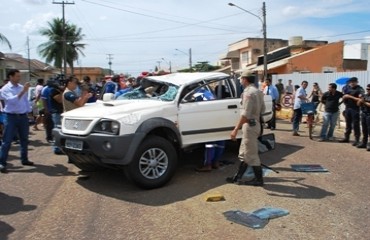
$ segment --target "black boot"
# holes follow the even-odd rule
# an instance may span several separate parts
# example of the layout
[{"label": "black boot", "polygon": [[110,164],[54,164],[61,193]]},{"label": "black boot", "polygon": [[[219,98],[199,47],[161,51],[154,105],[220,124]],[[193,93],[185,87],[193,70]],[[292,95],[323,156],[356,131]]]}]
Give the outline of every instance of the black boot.
[{"label": "black boot", "polygon": [[355,140],[355,141],[352,145],[352,146],[356,146],[360,144],[359,140],[360,139],[356,137]]},{"label": "black boot", "polygon": [[262,167],[260,166],[253,166],[253,170],[255,175],[255,178],[249,181],[241,182],[239,183],[243,185],[259,186],[263,186],[264,184],[263,178],[263,174]]},{"label": "black boot", "polygon": [[367,151],[370,151],[370,143],[368,143],[367,146]]},{"label": "black boot", "polygon": [[349,136],[345,136],[344,139],[339,140],[338,142],[343,143],[349,143]]},{"label": "black boot", "polygon": [[365,142],[360,143],[362,144],[357,145],[357,148],[366,148],[367,147],[367,143]]},{"label": "black boot", "polygon": [[235,175],[231,177],[227,177],[226,180],[229,183],[234,183],[241,179],[243,175],[247,169],[248,168],[248,164],[247,164],[243,161],[242,161],[239,166],[238,170]]}]

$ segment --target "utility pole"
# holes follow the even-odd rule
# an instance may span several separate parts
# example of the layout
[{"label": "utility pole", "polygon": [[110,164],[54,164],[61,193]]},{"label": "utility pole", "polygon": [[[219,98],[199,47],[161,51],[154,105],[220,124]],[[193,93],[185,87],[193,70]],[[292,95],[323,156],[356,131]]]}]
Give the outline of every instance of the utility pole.
[{"label": "utility pole", "polygon": [[31,81],[31,66],[30,51],[29,40],[29,36],[27,36],[27,48],[28,52],[27,50],[28,54],[28,81]]},{"label": "utility pole", "polygon": [[65,5],[68,4],[74,4],[74,2],[71,2],[65,1],[64,0],[60,2],[53,1],[53,4],[61,4],[62,6],[62,12],[63,30],[63,53],[64,71],[64,75],[66,75],[67,69],[67,50],[66,41],[67,43],[66,34],[65,17]]},{"label": "utility pole", "polygon": [[192,50],[193,49],[189,48],[189,69],[191,73],[192,71]]},{"label": "utility pole", "polygon": [[161,66],[160,65],[161,61],[157,61],[158,65],[158,71],[162,70],[161,69]]},{"label": "utility pole", "polygon": [[262,11],[263,15],[263,31],[264,49],[264,80],[266,80],[268,76],[267,61],[267,55],[268,51],[267,44],[267,38],[266,21],[266,6],[264,1],[263,3]]},{"label": "utility pole", "polygon": [[113,54],[107,54],[108,58],[107,56],[109,67],[109,74],[112,75],[112,71],[111,67],[113,58],[113,56],[112,58]]},{"label": "utility pole", "polygon": [[238,8],[243,11],[256,17],[260,20],[262,24],[263,38],[263,59],[264,61],[263,80],[266,80],[268,72],[267,65],[267,55],[268,51],[267,46],[267,39],[266,20],[266,7],[265,2],[263,2],[262,11],[263,16],[262,18],[254,13],[247,10],[232,3],[228,3],[229,6],[233,6]]}]

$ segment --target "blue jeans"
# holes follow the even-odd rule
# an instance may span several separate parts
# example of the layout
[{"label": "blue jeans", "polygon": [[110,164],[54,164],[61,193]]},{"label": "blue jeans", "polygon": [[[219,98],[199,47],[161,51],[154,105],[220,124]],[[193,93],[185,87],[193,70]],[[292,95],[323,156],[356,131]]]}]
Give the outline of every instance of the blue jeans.
[{"label": "blue jeans", "polygon": [[[61,113],[52,113],[52,117],[53,125],[56,129],[57,128],[61,126]],[[61,152],[62,152],[60,148],[54,145],[53,147],[53,151],[54,153]]]},{"label": "blue jeans", "polygon": [[4,127],[3,138],[3,142],[1,146],[0,157],[0,164],[6,167],[7,163],[8,155],[11,145],[11,141],[12,142],[17,132],[20,142],[20,146],[21,160],[23,163],[28,161],[28,146],[29,126],[29,122],[27,114],[18,115],[14,114],[6,114],[4,113],[3,117]]},{"label": "blue jeans", "polygon": [[[333,112],[335,113],[328,112],[324,112],[323,117],[323,124],[321,129],[320,138],[323,139],[328,139],[333,137],[334,130],[336,126],[338,117],[339,116],[339,112]],[[329,126],[329,130],[328,132],[328,128]]]}]

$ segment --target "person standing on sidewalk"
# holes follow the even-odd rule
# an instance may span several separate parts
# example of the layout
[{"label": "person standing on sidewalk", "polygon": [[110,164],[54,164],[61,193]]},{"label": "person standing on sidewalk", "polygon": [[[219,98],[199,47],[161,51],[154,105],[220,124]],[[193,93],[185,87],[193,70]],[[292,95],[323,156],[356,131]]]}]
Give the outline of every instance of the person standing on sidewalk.
[{"label": "person standing on sidewalk", "polygon": [[345,113],[346,127],[345,131],[344,138],[338,142],[345,143],[349,143],[350,139],[350,135],[353,128],[354,132],[355,140],[352,145],[355,146],[359,145],[360,135],[360,109],[358,105],[357,106],[357,101],[360,100],[360,96],[364,94],[364,89],[358,85],[358,79],[355,77],[353,77],[348,80],[349,86],[348,93],[343,96],[345,107]]},{"label": "person standing on sidewalk", "polygon": [[294,110],[292,125],[293,129],[293,136],[300,136],[298,132],[299,131],[299,127],[300,121],[302,117],[302,113],[301,104],[308,101],[307,94],[305,89],[307,88],[308,84],[308,82],[306,81],[302,81],[301,86],[295,93],[294,104],[293,108]]},{"label": "person standing on sidewalk", "polygon": [[238,156],[241,162],[239,168],[234,176],[226,178],[226,182],[233,183],[239,182],[249,165],[252,166],[255,175],[254,179],[250,181],[240,182],[242,185],[263,186],[264,183],[263,178],[263,173],[258,151],[258,138],[261,133],[261,127],[260,120],[261,114],[265,111],[265,107],[263,93],[256,88],[254,82],[255,78],[250,72],[244,72],[241,76],[240,83],[244,88],[242,96],[242,109],[240,118],[234,129],[230,134],[231,140],[236,140],[237,132],[241,127],[243,133]]},{"label": "person standing on sidewalk", "polygon": [[10,80],[1,90],[1,99],[5,100],[4,117],[4,125],[3,144],[1,145],[0,158],[0,172],[7,173],[7,163],[8,155],[11,145],[11,143],[16,133],[19,135],[20,140],[21,164],[31,166],[35,164],[28,159],[28,145],[29,127],[28,114],[30,111],[30,105],[28,99],[28,91],[31,84],[27,82],[24,86],[20,84],[21,76],[20,71],[16,69],[13,69],[8,72],[7,76]]},{"label": "person standing on sidewalk", "polygon": [[[323,116],[323,124],[321,130],[320,137],[319,141],[333,140],[333,135],[339,114],[339,100],[343,97],[343,93],[337,91],[337,85],[334,83],[330,83],[328,87],[328,91],[323,94],[321,100],[321,101],[325,106],[325,110]],[[329,126],[329,130],[328,132],[328,128]]]},{"label": "person standing on sidewalk", "polygon": [[273,85],[272,84],[272,80],[270,79],[266,79],[265,82],[266,85],[263,92],[266,95],[270,95],[272,99],[272,117],[268,124],[267,128],[273,130],[277,129],[276,128],[276,104],[279,103],[279,93],[277,88]]},{"label": "person standing on sidewalk", "polygon": [[368,141],[370,137],[370,84],[368,84],[366,88],[366,94],[364,94],[362,98],[358,102],[358,104],[361,108],[362,113],[361,114],[361,122],[363,137],[362,143],[357,146],[359,148],[367,148],[367,151],[370,151],[370,144]]}]

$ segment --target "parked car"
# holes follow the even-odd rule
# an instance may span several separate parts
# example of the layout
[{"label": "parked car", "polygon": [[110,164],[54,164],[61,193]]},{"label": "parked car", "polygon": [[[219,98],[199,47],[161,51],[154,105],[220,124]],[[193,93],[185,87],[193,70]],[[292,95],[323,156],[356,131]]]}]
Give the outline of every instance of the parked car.
[{"label": "parked car", "polygon": [[[64,113],[61,129],[54,129],[56,144],[63,149],[77,167],[83,170],[93,170],[100,166],[121,168],[132,181],[141,187],[150,189],[160,187],[167,183],[175,172],[177,162],[180,151],[197,144],[229,139],[229,134],[234,127],[240,116],[241,102],[236,81],[226,74],[214,72],[210,73],[177,73],[160,76],[149,76],[141,80],[141,86],[112,100],[113,94],[104,96],[102,101]],[[207,101],[197,101],[200,90],[207,90],[213,93],[216,99]],[[272,109],[271,96],[265,96],[266,109]],[[270,120],[272,115],[270,110],[264,114],[265,121]]]}]

